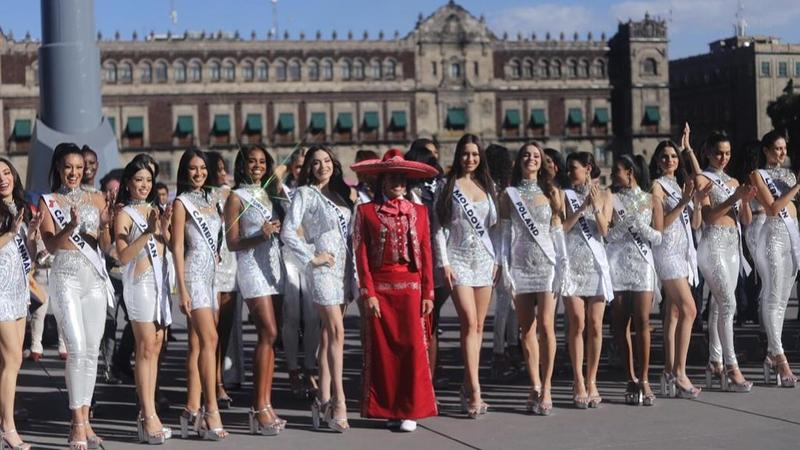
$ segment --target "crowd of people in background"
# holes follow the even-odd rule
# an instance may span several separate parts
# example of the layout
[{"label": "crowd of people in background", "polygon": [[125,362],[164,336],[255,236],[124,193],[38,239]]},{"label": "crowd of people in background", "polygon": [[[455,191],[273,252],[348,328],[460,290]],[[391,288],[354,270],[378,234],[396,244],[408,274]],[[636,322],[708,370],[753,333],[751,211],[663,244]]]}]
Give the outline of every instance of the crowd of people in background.
[{"label": "crowd of people in background", "polygon": [[[775,130],[764,135],[748,175],[738,180],[728,174],[732,146],[724,133],[712,133],[695,153],[687,123],[679,142],[659,142],[649,162],[642,155],[618,154],[612,165],[610,186],[600,185],[601,169],[590,152],[564,154],[533,141],[511,151],[495,143],[486,148],[476,135],[466,134],[456,144],[451,165],[443,170],[436,141],[420,138],[406,151],[359,151],[352,167],[359,184],[348,186],[335,150],[323,145],[299,146],[284,163],[262,145],[243,146],[235,156],[231,186],[225,161],[219,153],[189,148],[179,160],[175,198],[159,179],[159,164],[145,153],[97,181],[98,157],[90,148],[64,142],[56,147],[49,170],[51,191],[31,201],[12,162],[0,157],[0,422],[3,448],[28,449],[15,429],[14,398],[28,321],[30,326],[29,360],[41,360],[47,311],[55,315],[72,420],[68,443],[75,450],[99,448],[103,442],[90,425],[96,380],[135,379],[139,412],[136,423],[140,443],[164,444],[174,433],[158,416],[169,404],[159,392],[159,368],[171,336],[173,304],[187,317],[186,402],[179,419],[180,435],[218,441],[228,437],[220,410],[232,406],[223,378],[227,351],[241,326],[239,298],[247,307],[258,337],[252,358],[252,392],[248,424],[251,434],[278,435],[288,426],[271,402],[277,339],[281,339],[291,393],[311,397],[311,423],[342,433],[349,430],[344,381],[344,315],[351,302],[359,307],[362,354],[361,416],[386,420],[389,428],[413,432],[418,420],[437,415],[438,333],[441,308],[451,298],[458,314],[463,376],[459,392],[461,412],[473,419],[488,413],[479,375],[486,317],[494,298],[492,378],[504,378],[513,370],[528,374],[529,395],[521,409],[545,417],[553,412],[552,388],[556,362],[556,314],[563,307],[575,408],[598,408],[604,400],[597,386],[605,314],[609,313],[615,351],[624,364],[627,404],[651,406],[657,401],[650,384],[651,314],[658,307],[663,321],[663,370],[658,377],[662,396],[697,399],[703,390],[687,376],[687,356],[705,285],[709,292],[707,389],[717,380],[722,391],[750,392],[753,385],[741,372],[733,343],[738,288],[754,270],[761,287],[748,301],[756,303],[768,344],[763,365],[765,381],[792,388],[797,384],[782,347],[782,326],[800,260],[800,239],[795,202],[800,186],[787,164],[786,138]],[[126,322],[117,341],[119,309]]]}]

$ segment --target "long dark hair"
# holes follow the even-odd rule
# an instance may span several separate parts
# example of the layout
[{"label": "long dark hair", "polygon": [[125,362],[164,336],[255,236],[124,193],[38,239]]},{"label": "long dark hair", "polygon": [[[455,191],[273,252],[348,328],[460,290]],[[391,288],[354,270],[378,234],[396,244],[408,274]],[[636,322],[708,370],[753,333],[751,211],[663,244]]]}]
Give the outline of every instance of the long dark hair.
[{"label": "long dark hair", "polygon": [[615,158],[614,165],[620,165],[626,170],[631,170],[638,186],[643,190],[648,191],[651,186],[647,162],[643,155],[638,155],[622,154]]},{"label": "long dark hair", "polygon": [[117,203],[124,205],[129,205],[132,199],[131,194],[128,188],[128,182],[141,170],[145,170],[152,176],[152,183],[150,191],[145,200],[148,203],[153,204],[157,204],[156,199],[157,193],[155,187],[155,180],[156,176],[153,171],[150,165],[145,158],[139,158],[137,157],[125,166],[121,180],[120,187],[117,198]]},{"label": "long dark hair", "polygon": [[512,168],[513,164],[511,158],[510,153],[507,147],[496,144],[491,144],[485,149],[489,173],[498,191],[502,191],[510,184],[512,176]]},{"label": "long dark hair", "polygon": [[144,153],[140,153],[135,156],[132,161],[141,161],[146,164],[151,166],[153,174],[154,189],[155,191],[156,178],[158,178],[160,171],[160,167],[157,161],[153,157],[148,154]]},{"label": "long dark hair", "polygon": [[522,161],[525,155],[530,153],[529,147],[534,147],[539,151],[541,162],[540,168],[537,173],[537,183],[543,191],[544,195],[550,198],[554,184],[554,174],[548,169],[544,163],[544,152],[540,144],[532,141],[522,145],[518,151],[514,161],[510,179],[510,186],[517,187],[520,185],[523,177],[522,172]]},{"label": "long dark hair", "polygon": [[247,163],[250,153],[256,151],[260,151],[264,154],[267,168],[261,180],[261,187],[267,194],[273,206],[273,208],[277,213],[278,217],[283,218],[284,212],[280,201],[274,201],[278,199],[282,191],[280,182],[274,175],[274,170],[275,164],[274,160],[265,147],[259,144],[240,149],[236,156],[234,164],[234,176],[235,188],[239,188],[242,184],[253,183],[247,173]]},{"label": "long dark hair", "polygon": [[712,131],[707,138],[703,146],[700,163],[702,168],[705,169],[708,167],[709,161],[707,153],[710,149],[715,148],[721,143],[726,142],[730,143],[728,136],[724,131]]},{"label": "long dark hair", "polygon": [[222,186],[222,180],[219,179],[218,174],[218,167],[221,162],[226,171],[228,170],[227,163],[220,153],[215,151],[207,151],[206,153],[208,164],[208,180],[207,184],[212,187],[218,188]]},{"label": "long dark hair", "polygon": [[[570,153],[567,157],[566,163],[567,167],[572,161],[576,161],[584,167],[591,166],[591,170],[589,175],[591,179],[596,179],[601,175],[601,171],[596,162],[594,156],[589,152],[582,151],[578,152]],[[570,186],[571,188],[571,181]]]},{"label": "long dark hair", "polygon": [[79,155],[83,160],[83,153],[80,147],[73,143],[62,143],[57,145],[52,156],[49,175],[51,191],[55,192],[60,188],[62,183],[59,171],[59,166],[68,155],[73,154]]},{"label": "long dark hair", "polygon": [[296,187],[297,180],[295,180],[294,175],[290,170],[290,166],[296,163],[301,157],[305,157],[307,153],[307,148],[303,145],[298,145],[292,152],[289,156],[288,161],[286,165],[287,169],[287,173],[284,182],[287,186]]},{"label": "long dark hair", "polygon": [[475,144],[478,149],[480,161],[474,175],[474,180],[487,194],[490,201],[495,202],[495,193],[494,184],[489,173],[487,159],[478,137],[472,134],[465,134],[456,144],[453,161],[452,168],[448,175],[444,186],[436,205],[436,212],[441,225],[449,225],[452,221],[453,210],[452,203],[453,203],[452,196],[456,180],[465,175],[461,161],[467,144]]},{"label": "long dark hair", "polygon": [[176,196],[192,190],[192,184],[189,178],[189,162],[195,157],[199,158],[206,164],[208,175],[202,188],[207,199],[212,186],[209,184],[211,169],[209,165],[209,161],[204,152],[196,148],[189,148],[183,153],[179,162],[176,184],[177,184],[177,189]]},{"label": "long dark hair", "polygon": [[674,141],[667,139],[659,142],[649,162],[649,173],[651,181],[663,176],[664,173],[661,167],[661,159],[666,148],[672,148],[676,153],[678,161],[678,167],[676,168],[675,175],[676,180],[679,186],[683,186],[686,175],[683,158],[681,156],[679,146]]},{"label": "long dark hair", "polygon": [[765,150],[771,147],[780,139],[786,140],[785,135],[779,131],[773,129],[765,134],[762,138],[760,142],[760,150],[758,154],[758,168],[761,169],[765,168],[767,163],[766,156],[764,153]]},{"label": "long dark hair", "polygon": [[317,181],[312,173],[313,157],[314,153],[318,151],[323,151],[328,154],[332,162],[333,170],[330,180],[328,184],[330,191],[338,195],[348,208],[352,210],[354,204],[350,197],[351,189],[344,181],[342,168],[340,163],[333,154],[329,147],[322,145],[312,145],[308,150],[305,155],[304,163],[301,169],[298,181],[298,186],[311,185]]},{"label": "long dark hair", "polygon": [[[10,160],[4,157],[0,157],[0,163],[6,164],[10,169],[13,179],[14,186],[12,190],[12,200],[17,208],[18,212],[25,214],[27,205],[24,188],[18,172]],[[11,212],[8,206],[4,201],[0,201],[0,234],[8,232],[12,227],[16,218]]]},{"label": "long dark hair", "polygon": [[565,160],[561,152],[553,148],[544,148],[543,151],[545,155],[552,160],[556,168],[556,173],[553,174],[553,181],[556,186],[562,189],[568,188],[570,184],[567,174],[567,170]]}]

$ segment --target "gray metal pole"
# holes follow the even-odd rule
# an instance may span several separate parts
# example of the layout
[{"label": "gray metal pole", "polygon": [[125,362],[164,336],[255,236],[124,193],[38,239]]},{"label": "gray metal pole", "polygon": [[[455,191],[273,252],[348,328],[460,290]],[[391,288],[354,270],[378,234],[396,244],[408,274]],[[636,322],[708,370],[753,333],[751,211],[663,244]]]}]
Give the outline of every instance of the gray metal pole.
[{"label": "gray metal pole", "polygon": [[99,176],[119,166],[119,153],[113,131],[102,114],[100,53],[96,42],[93,0],[41,0],[42,44],[39,49],[40,112],[34,132],[34,142],[31,150],[27,182],[28,189],[37,193],[49,192],[48,172],[53,150],[61,142],[72,142],[80,146],[88,145],[97,152],[100,168]]}]

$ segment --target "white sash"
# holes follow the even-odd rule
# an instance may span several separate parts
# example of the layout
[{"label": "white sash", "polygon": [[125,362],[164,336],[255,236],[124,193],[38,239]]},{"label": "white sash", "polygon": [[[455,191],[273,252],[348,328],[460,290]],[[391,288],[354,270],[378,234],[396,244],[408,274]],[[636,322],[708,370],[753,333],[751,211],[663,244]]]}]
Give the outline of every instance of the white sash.
[{"label": "white sash", "polygon": [[243,188],[241,188],[234,191],[240,198],[249,204],[249,206],[253,207],[260,212],[267,222],[272,219],[272,213],[270,209],[269,209],[247,190]]},{"label": "white sash", "polygon": [[[159,256],[155,237],[151,235],[148,239],[145,247],[153,268],[156,285],[156,300],[158,303],[156,310],[156,322],[166,324],[171,323],[171,314],[169,302],[161,301],[169,298],[168,292],[164,292],[164,271],[162,258]],[[128,206],[123,209],[131,218],[133,223],[144,233],[148,226],[147,221],[133,206]],[[135,261],[131,261],[126,270],[132,273],[135,269]]]},{"label": "white sash", "polygon": [[[582,215],[578,218],[577,223],[581,230],[581,234],[591,250],[601,275],[601,281],[604,297],[607,301],[611,301],[614,297],[609,265],[604,246],[592,231],[586,219]],[[581,206],[575,191],[571,189],[566,189],[565,194],[573,213],[579,210]]]},{"label": "white sash", "polygon": [[183,195],[178,197],[178,198],[184,206],[195,224],[197,225],[204,239],[211,251],[212,255],[218,256],[217,245],[217,239],[211,231],[210,227],[203,216],[190,200]]},{"label": "white sash", "polygon": [[[632,238],[639,252],[645,259],[650,266],[654,269],[654,263],[652,250],[644,238],[642,238],[638,232],[634,230],[632,226],[628,226],[627,231]],[[613,195],[613,208],[622,223],[624,221],[627,213],[621,200],[618,195]]]},{"label": "white sash", "polygon": [[551,263],[556,264],[556,258],[555,251],[552,245],[546,247],[542,242],[541,233],[537,227],[527,206],[521,197],[518,190],[514,187],[507,187],[506,191],[511,201],[523,224],[530,234],[533,239],[544,253]]},{"label": "white sash", "polygon": [[[691,286],[696,286],[699,281],[696,250],[694,243],[690,214],[689,212],[693,206],[692,201],[682,210],[680,218],[687,238],[687,253],[691,270],[688,281]],[[670,186],[670,184],[662,180],[657,180],[666,194],[679,203],[681,199],[681,195]]]},{"label": "white sash", "polygon": [[467,220],[482,242],[493,259],[495,258],[495,252],[488,231],[481,222],[470,201],[460,190],[456,183],[453,189],[453,199],[462,209],[467,218]]},{"label": "white sash", "polygon": [[32,271],[33,266],[31,258],[27,248],[25,233],[21,230],[14,236],[14,242],[19,252],[22,264],[22,267],[26,276]]},{"label": "white sash", "polygon": [[[70,240],[79,252],[87,259],[104,281],[107,293],[107,303],[110,308],[114,308],[114,290],[107,272],[105,264],[99,249],[95,250],[85,242],[78,232],[76,228],[70,236]],[[62,230],[66,227],[69,223],[65,214],[52,196],[52,194],[44,194],[43,197],[45,204],[54,220]]]},{"label": "white sash", "polygon": [[[739,210],[738,201],[731,208],[734,213],[739,239],[738,250],[739,250],[740,266],[740,273],[746,276],[751,273],[752,269],[744,256],[742,246],[742,234],[741,225],[738,218]],[[734,195],[735,189],[723,182],[715,173],[708,171],[704,171],[702,174],[729,196]]]},{"label": "white sash", "polygon": [[317,193],[330,208],[332,208],[336,216],[339,230],[344,243],[348,246],[349,240],[349,224],[347,219],[341,209],[333,202],[320,191],[316,188],[312,188],[313,191]]},{"label": "white sash", "polygon": [[[784,207],[778,212],[778,216],[782,219],[787,229],[790,238],[794,260],[795,264],[800,264],[800,231],[796,223],[792,223],[792,219],[788,212],[788,208]],[[774,199],[778,199],[782,194],[766,170],[761,169],[759,172]]]}]

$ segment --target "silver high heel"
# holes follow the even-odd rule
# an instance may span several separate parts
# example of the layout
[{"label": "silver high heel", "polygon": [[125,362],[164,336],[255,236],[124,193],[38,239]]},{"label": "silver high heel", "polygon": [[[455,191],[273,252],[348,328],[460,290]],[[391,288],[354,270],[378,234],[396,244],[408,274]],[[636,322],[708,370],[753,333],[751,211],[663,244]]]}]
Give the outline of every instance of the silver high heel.
[{"label": "silver high heel", "polygon": [[[87,450],[97,450],[101,449],[104,440],[95,434],[91,436],[87,436]],[[85,425],[89,422],[84,422]]]},{"label": "silver high heel", "polygon": [[[32,445],[22,442],[20,444],[14,445],[10,444],[6,437],[9,434],[16,433],[16,429],[11,429],[13,430],[0,431],[0,450],[30,450]],[[69,446],[72,446],[71,442]]]},{"label": "silver high heel", "polygon": [[218,441],[225,439],[228,435],[227,431],[221,426],[213,428],[209,427],[207,419],[211,416],[219,416],[219,410],[212,411],[204,411],[199,426],[199,432],[203,440]]},{"label": "silver high heel", "polygon": [[788,362],[785,355],[770,355],[768,354],[765,359],[763,364],[764,380],[765,383],[770,383],[772,374],[774,374],[776,383],[778,387],[794,388],[797,384],[798,378],[793,374],[785,378],[781,377],[779,368],[785,365],[788,366]]},{"label": "silver high heel", "polygon": [[665,371],[661,373],[660,380],[660,393],[663,397],[670,398],[676,397],[675,375]]},{"label": "silver high heel", "polygon": [[[599,407],[599,406],[602,402],[602,398],[599,394],[599,392],[598,391],[598,395],[588,395],[587,400],[588,398],[588,408],[595,409]],[[591,381],[590,380],[589,385],[595,386],[595,390],[597,390],[595,381]],[[587,390],[587,394],[589,391],[591,390]]]},{"label": "silver high heel", "polygon": [[706,389],[711,389],[713,382],[715,378],[719,380],[720,388],[724,390],[723,388],[724,382],[723,365],[719,362],[709,361],[706,367],[705,372],[705,379]]},{"label": "silver high heel", "polygon": [[330,406],[330,401],[321,402],[319,398],[315,396],[313,401],[311,405],[312,421],[312,425],[315,430],[319,429],[323,420],[327,417],[328,410]]},{"label": "silver high heel", "polygon": [[684,379],[688,380],[688,377],[680,378],[676,377],[674,380],[674,385],[676,389],[676,393],[678,398],[687,399],[697,399],[702,391],[701,389],[693,385],[690,389],[685,389],[680,385],[679,380]]},{"label": "silver high heel", "polygon": [[180,433],[182,439],[187,439],[189,434],[190,427],[194,433],[199,434],[198,430],[199,428],[200,411],[191,411],[185,408],[180,417]]},{"label": "silver high heel", "polygon": [[624,394],[624,399],[626,404],[634,406],[638,406],[642,404],[642,392],[640,388],[638,379],[628,380]]},{"label": "silver high heel", "polygon": [[341,405],[346,407],[345,401],[338,401],[334,402],[332,399],[328,408],[327,409],[326,420],[328,427],[334,431],[339,433],[343,433],[350,430],[350,428],[347,417],[341,418],[334,418],[334,405]]},{"label": "silver high heel", "polygon": [[145,425],[145,421],[155,419],[155,415],[144,417],[140,411],[137,417],[137,427],[138,441],[141,443],[146,443],[150,445],[159,445],[165,443],[166,439],[163,429],[159,431],[151,433],[147,432]]},{"label": "silver high heel", "polygon": [[525,408],[527,412],[531,413],[538,414],[539,406],[539,401],[541,389],[541,386],[533,386],[528,398]]},{"label": "silver high heel", "polygon": [[[88,450],[88,440],[68,440],[68,445],[71,450]],[[84,427],[84,423],[72,423],[72,428],[80,427]],[[3,443],[5,446],[5,439],[3,439]]]},{"label": "silver high heel", "polygon": [[644,406],[654,406],[655,400],[655,395],[652,391],[652,389],[649,393],[645,393],[644,386],[647,385],[649,386],[649,381],[645,379],[645,380],[641,381],[639,388],[641,397],[641,404]]},{"label": "silver high heel", "polygon": [[738,370],[737,364],[732,366],[727,366],[725,372],[724,376],[722,378],[723,383],[722,387],[723,391],[741,393],[748,393],[751,391],[753,384],[752,382],[746,380],[741,383],[736,383],[733,381],[732,374]]},{"label": "silver high heel", "polygon": [[287,422],[283,419],[277,418],[271,423],[263,426],[257,417],[262,414],[267,414],[274,409],[270,405],[266,405],[264,409],[258,410],[252,408],[249,412],[249,428],[251,434],[260,434],[264,436],[274,436],[279,434],[284,429]]}]

